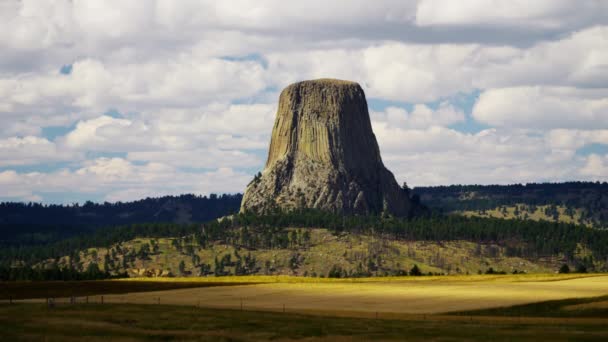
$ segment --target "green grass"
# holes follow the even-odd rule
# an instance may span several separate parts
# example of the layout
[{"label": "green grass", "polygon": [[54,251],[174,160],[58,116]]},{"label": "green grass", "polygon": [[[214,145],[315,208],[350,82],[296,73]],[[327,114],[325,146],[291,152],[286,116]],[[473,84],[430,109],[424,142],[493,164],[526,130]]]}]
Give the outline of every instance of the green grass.
[{"label": "green grass", "polygon": [[505,340],[531,341],[546,340],[557,341],[578,340],[608,340],[608,331],[603,324],[581,322],[567,324],[545,323],[533,323],[519,324],[511,322],[484,320],[443,320],[430,317],[426,319],[394,320],[327,317],[285,313],[255,312],[198,308],[194,307],[155,305],[102,305],[98,304],[80,305],[65,305],[50,309],[38,304],[0,305],[0,330],[4,341],[31,341],[35,340],[58,341],[102,340],[155,341],[159,340],[204,341],[209,340],[218,341],[289,340],[299,339],[314,340],[442,340],[498,341]]},{"label": "green grass", "polygon": [[[576,317],[580,318],[583,317],[608,318],[608,307],[579,306],[582,304],[589,304],[608,301],[608,296],[601,296],[589,298],[576,298],[560,300],[554,300],[527,304],[505,307],[451,313],[455,315],[476,316],[506,316],[517,317],[521,316],[530,317],[567,317],[571,318]],[[574,309],[568,309],[568,306],[580,305]]]},{"label": "green grass", "polygon": [[119,294],[133,292],[142,292],[217,286],[229,286],[268,283],[339,283],[400,282],[485,282],[489,281],[504,282],[536,282],[555,281],[602,276],[606,274],[520,274],[516,275],[478,275],[430,276],[410,277],[412,276],[390,277],[346,278],[321,278],[286,276],[239,276],[205,277],[146,278],[129,278],[108,280],[86,281],[32,281],[0,282],[0,300],[13,299],[49,298],[80,296],[88,296],[106,294]]},{"label": "green grass", "polygon": [[[343,234],[335,235],[325,229],[307,229],[311,234],[311,245],[280,249],[239,249],[238,254],[242,257],[250,255],[256,259],[256,275],[273,274],[271,275],[326,276],[334,265],[351,272],[361,267],[366,270],[370,256],[376,266],[370,270],[372,276],[383,276],[395,274],[399,271],[408,271],[416,264],[424,273],[467,274],[476,274],[491,267],[495,270],[508,272],[545,273],[556,271],[561,265],[561,258],[557,256],[539,259],[530,259],[508,256],[505,247],[493,244],[479,244],[468,241],[416,241],[386,240],[366,235],[354,234]],[[91,248],[80,254],[81,269],[86,269],[93,259],[103,269],[105,256],[116,254],[109,265],[112,272],[122,273],[127,272],[130,277],[144,277],[147,271],[169,273],[174,276],[200,276],[200,265],[195,264],[192,257],[185,254],[186,246],[192,246],[201,264],[207,264],[213,271],[216,258],[220,259],[226,255],[231,255],[232,261],[237,260],[235,247],[218,242],[202,248],[197,242],[183,242],[184,248],[179,251],[173,244],[174,238],[137,238],[132,240],[122,242],[119,249],[114,246],[112,248],[121,252],[109,253],[108,247]],[[150,244],[152,240],[157,241],[158,251],[143,259],[139,257],[123,266],[124,254],[138,253],[144,243]],[[69,258],[65,256],[60,259],[59,266],[69,265]],[[233,264],[224,269],[232,275],[236,272]],[[183,260],[186,274],[180,274],[179,265]],[[290,267],[293,256],[299,260],[295,268]],[[381,256],[380,264],[376,256]]]},{"label": "green grass", "polygon": [[242,285],[238,280],[231,282],[216,282],[212,281],[204,282],[183,281],[173,282],[164,281],[162,282],[141,280],[143,281],[130,281],[100,280],[98,281],[42,281],[20,282],[0,282],[0,299],[50,298],[59,297],[82,296],[88,296],[102,294],[119,294],[133,292],[157,291],[198,287]]},{"label": "green grass", "polygon": [[[528,206],[522,203],[514,205],[505,205],[492,209],[488,209],[483,212],[477,210],[459,211],[453,212],[455,213],[470,217],[474,216],[479,217],[489,217],[511,219],[526,219],[538,221],[541,220],[550,221],[554,221],[553,217],[545,215],[545,211],[550,205],[538,205],[535,211],[529,211]],[[559,215],[558,222],[571,223],[580,223],[582,210],[580,209],[575,209],[572,216],[566,214],[566,207],[562,205],[556,206]],[[583,221],[585,225],[591,226],[591,222],[587,221]],[[520,209],[516,216],[516,205]]]}]

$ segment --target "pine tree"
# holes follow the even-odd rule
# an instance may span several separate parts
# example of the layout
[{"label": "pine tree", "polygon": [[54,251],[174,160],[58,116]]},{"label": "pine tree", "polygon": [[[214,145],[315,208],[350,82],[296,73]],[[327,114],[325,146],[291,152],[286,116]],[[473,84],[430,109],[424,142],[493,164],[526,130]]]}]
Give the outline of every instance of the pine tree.
[{"label": "pine tree", "polygon": [[409,273],[410,276],[421,276],[422,274],[422,273],[416,264],[411,269]]}]

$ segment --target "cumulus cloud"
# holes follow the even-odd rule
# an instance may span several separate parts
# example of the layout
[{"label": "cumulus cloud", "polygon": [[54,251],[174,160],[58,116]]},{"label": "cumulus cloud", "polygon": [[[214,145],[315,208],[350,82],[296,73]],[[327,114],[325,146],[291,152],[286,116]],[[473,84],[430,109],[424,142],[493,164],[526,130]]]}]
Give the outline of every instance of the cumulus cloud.
[{"label": "cumulus cloud", "polygon": [[283,86],[292,81],[313,78],[330,77],[356,80],[364,87],[369,97],[409,102],[428,102],[460,92],[467,92],[473,89],[472,82],[472,68],[466,68],[466,63],[476,46],[464,45],[413,45],[398,43],[385,43],[380,45],[350,50],[338,49],[303,51],[295,51],[267,54],[269,67],[276,83]]},{"label": "cumulus cloud", "polygon": [[[140,60],[146,60],[155,54],[164,55],[210,37],[222,36],[220,41],[231,48],[226,51],[233,54],[262,48],[275,50],[296,45],[315,45],[349,41],[391,40],[396,41],[437,43],[455,41],[460,43],[493,42],[497,44],[526,44],[555,37],[564,33],[606,23],[606,4],[600,1],[536,1],[532,4],[522,1],[481,1],[413,0],[407,1],[385,0],[374,1],[373,7],[365,0],[337,1],[330,2],[317,0],[295,3],[273,0],[219,2],[215,1],[105,1],[101,2],[60,0],[50,1],[2,1],[0,15],[3,23],[12,29],[0,31],[0,46],[9,52],[0,57],[0,64],[25,69],[37,68],[51,61],[56,62],[71,56],[102,55],[109,59],[137,54]],[[245,33],[246,39],[228,39],[232,32]],[[28,58],[19,58],[22,52],[28,52]],[[288,44],[276,44],[278,39]],[[245,40],[249,44],[238,44]],[[217,49],[211,45],[208,50]]]},{"label": "cumulus cloud", "polygon": [[[369,109],[385,163],[410,184],[493,183],[579,179],[602,179],[606,164],[605,155],[577,155],[578,150],[591,144],[607,145],[608,103],[608,28],[607,5],[600,1],[441,1],[437,0],[323,1],[314,0],[296,3],[275,0],[223,2],[213,1],[137,1],[26,0],[0,2],[0,136],[0,186],[10,198],[40,199],[50,192],[79,192],[113,200],[180,192],[241,191],[251,170],[262,167],[276,109],[278,92],[289,83],[310,78],[333,77],[359,81],[371,103],[387,103]],[[65,162],[66,169],[47,173],[49,163]],[[40,171],[26,173],[10,170],[24,165]],[[97,158],[109,154],[123,158]]]},{"label": "cumulus cloud", "polygon": [[448,0],[423,0],[418,3],[416,14],[416,24],[423,26],[483,26],[490,27],[497,26],[549,31],[568,28],[575,29],[589,25],[608,22],[605,16],[601,14],[608,10],[608,4],[600,1],[586,1],[574,2],[566,0],[540,0],[532,2],[521,0],[501,0],[495,1],[473,0],[467,0],[455,2]]},{"label": "cumulus cloud", "polygon": [[301,79],[329,76],[356,80],[362,84],[370,97],[409,102],[428,102],[477,89],[501,88],[523,86],[545,86],[600,89],[605,92],[608,82],[608,68],[605,61],[608,57],[608,27],[596,27],[571,34],[551,42],[542,42],[528,48],[512,47],[502,47],[474,44],[409,44],[394,42],[385,42],[360,48],[303,50],[269,53],[267,57],[274,82],[279,85]]},{"label": "cumulus cloud", "polygon": [[[399,181],[404,180],[413,185],[470,184],[496,184],[521,183],[542,181],[585,180],[597,180],[600,174],[582,173],[581,169],[587,160],[575,154],[577,148],[562,150],[551,145],[551,137],[538,131],[522,130],[505,130],[489,129],[474,133],[464,133],[448,128],[436,126],[425,129],[406,129],[391,127],[384,123],[376,123],[373,128],[378,139],[384,162],[394,173]],[[598,179],[605,179],[604,175]]]},{"label": "cumulus cloud", "polygon": [[601,144],[608,145],[608,130],[604,129],[590,130],[562,129],[554,129],[547,133],[548,142],[553,149],[563,149],[576,150],[591,144]]},{"label": "cumulus cloud", "polygon": [[63,145],[74,150],[84,150],[108,152],[118,152],[189,151],[200,148],[229,150],[234,149],[246,150],[266,148],[276,109],[276,105],[260,104],[227,104],[213,103],[207,106],[191,108],[166,108],[129,115],[128,118],[115,118],[107,115],[103,115],[92,119],[79,121],[73,130],[57,140]]},{"label": "cumulus cloud", "polygon": [[173,166],[167,164],[151,162],[139,165],[121,158],[98,158],[87,162],[81,167],[73,171],[65,169],[49,173],[32,172],[28,173],[19,173],[11,170],[0,172],[0,184],[3,190],[2,199],[18,199],[43,198],[46,194],[59,193],[73,193],[77,188],[79,192],[92,196],[101,194],[103,198],[110,201],[127,200],[133,200],[144,194],[148,196],[157,196],[169,194],[194,193],[204,194],[238,192],[250,181],[250,176],[229,168],[220,168],[216,170],[200,173],[181,171]]},{"label": "cumulus cloud", "polygon": [[423,104],[418,104],[414,106],[413,110],[409,112],[403,108],[391,106],[386,108],[383,112],[372,112],[372,117],[375,124],[380,124],[385,123],[394,128],[427,128],[433,126],[446,126],[465,121],[465,115],[463,111],[456,108],[447,102],[441,102],[436,110],[434,110],[428,106]]},{"label": "cumulus cloud", "polygon": [[602,180],[608,179],[608,155],[603,156],[595,154],[591,154],[587,159],[585,164],[580,171],[581,174],[589,176],[595,179]]},{"label": "cumulus cloud", "polygon": [[167,163],[171,165],[192,168],[208,168],[212,169],[217,168],[244,168],[255,167],[261,165],[262,161],[257,155],[237,150],[199,149],[192,150],[172,151],[171,150],[134,152],[128,152],[127,159],[134,161],[147,161]]},{"label": "cumulus cloud", "polygon": [[261,66],[258,62],[246,61],[237,62],[218,59],[209,59],[197,60],[195,56],[188,55],[166,62],[124,65],[107,65],[97,60],[85,59],[74,63],[70,75],[65,75],[55,71],[9,78],[0,78],[0,98],[4,104],[0,109],[0,113],[21,113],[34,112],[40,115],[52,116],[74,112],[102,112],[110,108],[119,108],[124,111],[139,111],[160,106],[169,107],[190,107],[213,101],[225,101],[253,96],[265,88]]},{"label": "cumulus cloud", "polygon": [[531,87],[496,88],[484,91],[480,96],[473,110],[473,117],[481,122],[494,126],[511,127],[543,128],[547,129],[556,128],[585,128],[589,129],[608,128],[608,97],[604,89],[598,90],[590,90],[562,87],[546,87],[536,86]]},{"label": "cumulus cloud", "polygon": [[43,138],[32,136],[27,136],[22,138],[15,137],[4,139],[0,139],[0,165],[5,166],[27,165],[72,160],[82,158],[82,155],[71,151],[58,148],[55,143]]},{"label": "cumulus cloud", "polygon": [[608,83],[608,67],[606,63],[606,57],[608,57],[608,27],[600,26],[578,31],[555,40],[541,42],[529,48],[507,49],[500,49],[502,56],[493,60],[482,57],[478,65],[482,70],[473,82],[477,88],[534,85],[542,85],[565,86],[587,88],[606,88]]}]

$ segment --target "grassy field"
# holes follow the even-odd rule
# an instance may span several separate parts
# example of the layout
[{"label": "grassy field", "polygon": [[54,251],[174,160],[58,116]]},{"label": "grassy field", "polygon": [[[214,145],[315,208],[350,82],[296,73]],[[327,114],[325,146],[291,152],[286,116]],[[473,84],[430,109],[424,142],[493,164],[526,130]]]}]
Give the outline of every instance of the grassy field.
[{"label": "grassy field", "polygon": [[67,305],[49,309],[39,304],[20,304],[16,305],[0,305],[0,323],[1,339],[8,341],[109,341],[154,341],[158,340],[203,341],[249,341],[266,340],[289,341],[297,340],[310,341],[410,340],[417,341],[437,340],[442,341],[506,341],[510,340],[527,341],[549,340],[554,341],[605,341],[608,337],[605,320],[591,319],[566,319],[557,318],[550,320],[520,318],[513,320],[502,317],[448,316],[413,316],[401,320],[387,319],[330,317],[285,313],[226,310],[164,305],[129,305],[111,304]]},{"label": "grassy field", "polygon": [[40,299],[18,300],[0,305],[0,341],[74,341],[86,340],[138,341],[143,340],[220,341],[293,340],[316,341],[399,340],[441,340],[500,341],[505,340],[602,341],[608,339],[608,275],[592,274],[538,274],[534,275],[497,275],[365,278],[359,279],[326,279],[279,276],[257,276],[211,278],[135,279],[82,282],[1,283],[1,294],[18,290],[22,297],[39,298],[43,287],[57,294],[71,293],[104,294],[103,305],[99,296],[92,296],[89,304],[72,304],[65,298],[49,308]]},{"label": "grassy field", "polygon": [[[124,286],[122,291],[104,295],[105,303],[155,304],[159,303],[173,305],[198,306],[229,309],[280,311],[361,317],[367,317],[376,312],[391,314],[425,314],[472,310],[509,306],[541,301],[608,295],[608,275],[520,275],[417,277],[402,277],[347,279],[325,279],[318,281],[314,278],[276,277],[251,277],[200,278],[193,282],[188,278],[157,282],[159,288],[149,292],[131,292],[126,290],[140,283],[145,284],[151,283],[135,279],[110,281],[116,289]],[[162,284],[181,284],[185,284],[187,288],[164,290]],[[214,286],[219,284],[230,284],[235,286]],[[91,298],[92,301],[99,302],[101,298]],[[199,284],[206,287],[196,287],[192,284]]]},{"label": "grassy field", "polygon": [[221,286],[239,285],[244,283],[236,281],[229,282],[225,281],[221,282],[216,281],[194,282],[185,280],[172,282],[167,281],[161,282],[141,279],[143,280],[129,282],[109,280],[91,281],[57,281],[13,282],[0,282],[0,300],[13,299],[40,298],[66,297],[77,296],[88,296],[106,294],[113,294],[180,289],[198,287]]},{"label": "grassy field", "polygon": [[557,277],[536,277],[516,277],[512,276],[478,277],[431,277],[418,279],[413,277],[402,279],[397,278],[384,281],[380,279],[358,281],[306,282],[295,283],[287,282],[280,282],[230,287],[195,288],[108,296],[108,300],[118,303],[153,303],[155,298],[161,298],[162,303],[184,305],[196,305],[200,302],[202,306],[224,308],[239,308],[241,303],[249,309],[281,311],[284,305],[288,310],[300,312],[310,312],[331,311],[350,312],[356,316],[359,312],[416,313],[438,313],[515,305],[539,301],[608,295],[608,276],[584,277],[561,280]]},{"label": "grassy field", "polygon": [[453,315],[476,316],[506,316],[517,317],[521,316],[530,317],[556,317],[571,318],[575,317],[580,318],[604,318],[608,319],[608,296],[598,296],[600,297],[582,298],[573,298],[560,300],[556,300],[505,307],[459,312],[454,312]]},{"label": "grassy field", "polygon": [[537,273],[533,274],[510,274],[506,275],[496,274],[452,275],[422,276],[397,276],[375,277],[345,278],[325,278],[303,277],[283,275],[260,275],[238,276],[206,277],[186,277],[156,278],[138,277],[115,279],[106,281],[119,282],[165,282],[174,283],[178,282],[241,283],[344,283],[393,282],[427,282],[431,281],[448,282],[489,282],[493,281],[504,282],[538,282],[601,277],[608,276],[603,273],[570,273],[566,274],[554,273]]},{"label": "grassy field", "polygon": [[[479,217],[489,217],[511,219],[520,219],[555,221],[553,217],[546,215],[545,210],[550,206],[546,205],[542,205],[536,206],[534,211],[529,211],[529,206],[522,204],[516,204],[518,205],[507,206],[503,206],[483,211],[474,211],[476,210],[455,212],[455,213],[470,217],[474,216]],[[580,223],[582,222],[587,225],[591,225],[591,223],[587,221],[581,220],[581,210],[579,209],[573,210],[572,215],[568,215],[565,205],[556,206],[558,214],[558,221],[568,223]]]}]

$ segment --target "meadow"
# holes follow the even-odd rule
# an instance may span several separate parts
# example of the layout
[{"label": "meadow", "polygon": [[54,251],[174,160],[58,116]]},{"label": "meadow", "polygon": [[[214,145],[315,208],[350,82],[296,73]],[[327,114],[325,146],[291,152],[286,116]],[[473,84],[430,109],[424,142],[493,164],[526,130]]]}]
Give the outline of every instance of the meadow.
[{"label": "meadow", "polygon": [[4,341],[82,341],[165,341],[169,340],[192,341],[252,341],[265,340],[288,341],[298,340],[309,341],[366,341],[370,340],[393,341],[426,341],[430,340],[449,341],[508,341],[512,340],[525,341],[549,340],[554,341],[605,341],[608,337],[605,319],[586,318],[582,319],[509,317],[481,316],[452,316],[418,315],[395,318],[369,318],[335,317],[289,313],[200,308],[185,306],[157,305],[109,304],[67,305],[49,309],[40,304],[16,304],[12,305],[0,305],[0,329]]},{"label": "meadow", "polygon": [[[79,282],[79,288],[70,282],[0,283],[3,297],[19,288],[21,300],[3,301],[0,305],[0,327],[3,339],[12,341],[29,340],[65,341],[86,339],[91,340],[216,340],[235,341],[304,339],[308,341],[334,340],[489,340],[606,340],[608,336],[608,276],[601,274],[537,274],[533,275],[494,275],[395,277],[347,279],[309,278],[281,276],[262,276],[160,279],[152,282],[149,278]],[[45,304],[49,293],[62,294],[73,292],[76,287],[81,289],[73,296],[88,296],[86,305],[83,297],[77,297],[73,305],[70,297],[57,298],[53,307]],[[51,289],[44,294],[43,287]]]},{"label": "meadow", "polygon": [[[82,289],[89,289],[88,293],[68,282],[26,283],[13,286],[13,291],[7,287],[10,283],[0,284],[4,297],[8,294],[13,298],[40,298],[27,300],[29,302],[41,302],[50,297],[61,297],[57,301],[70,302],[72,296],[90,296],[90,302],[100,302],[103,294],[105,303],[126,304],[161,304],[234,309],[280,311],[361,317],[368,317],[377,313],[390,315],[409,314],[433,314],[503,307],[542,301],[603,296],[608,294],[608,276],[600,274],[548,274],[544,275],[490,275],[456,276],[390,277],[348,279],[312,278],[279,276],[212,277],[204,278],[161,278],[157,281],[152,281],[148,278],[98,281],[85,283],[75,283]],[[41,292],[42,287],[59,295],[55,296],[48,292]]]},{"label": "meadow", "polygon": [[181,305],[198,305],[208,307],[240,309],[241,305],[250,310],[263,310],[280,311],[284,309],[292,312],[323,313],[369,317],[371,313],[412,314],[430,314],[508,306],[540,301],[608,295],[608,276],[559,278],[555,277],[496,276],[492,277],[477,276],[455,277],[405,277],[389,279],[377,278],[373,279],[315,282],[303,282],[281,281],[226,287],[217,287],[195,288],[113,295],[105,296],[108,301],[118,303],[148,304],[159,298],[162,303]]}]

